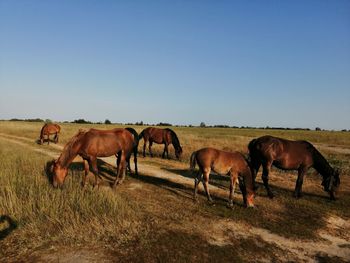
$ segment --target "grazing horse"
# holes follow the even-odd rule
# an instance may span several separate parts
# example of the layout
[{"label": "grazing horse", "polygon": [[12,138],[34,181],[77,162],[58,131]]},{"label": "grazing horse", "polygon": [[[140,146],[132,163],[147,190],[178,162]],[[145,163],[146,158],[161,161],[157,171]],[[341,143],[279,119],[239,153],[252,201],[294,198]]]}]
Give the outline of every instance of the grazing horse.
[{"label": "grazing horse", "polygon": [[182,153],[182,148],[180,144],[179,140],[175,132],[169,128],[163,129],[151,127],[148,127],[141,132],[139,136],[139,139],[144,139],[143,153],[143,157],[145,157],[145,154],[146,144],[149,140],[149,151],[152,158],[153,156],[151,148],[153,143],[154,142],[158,144],[163,144],[165,145],[164,150],[161,158],[165,158],[165,153],[167,156],[167,158],[169,158],[168,151],[168,145],[173,144],[175,151],[176,158],[178,159],[181,157]]},{"label": "grazing horse", "polygon": [[115,128],[111,130],[102,130],[92,129],[85,131],[80,130],[65,146],[61,154],[57,160],[55,160],[48,164],[49,170],[53,173],[52,178],[52,183],[54,187],[62,186],[67,175],[69,165],[78,154],[84,159],[84,169],[85,171],[82,182],[82,186],[84,187],[86,183],[86,178],[88,174],[90,165],[92,171],[95,176],[95,181],[94,186],[99,184],[98,179],[100,177],[97,165],[97,157],[108,157],[113,155],[117,156],[117,175],[113,187],[123,182],[125,175],[126,161],[130,156],[133,150],[134,144],[134,139],[132,134],[128,130]]},{"label": "grazing horse", "polygon": [[262,179],[269,197],[273,198],[274,196],[269,187],[268,182],[268,176],[272,165],[278,168],[286,170],[298,170],[298,176],[295,187],[294,196],[297,198],[301,197],[302,191],[303,178],[310,167],[312,167],[323,176],[322,187],[323,185],[325,191],[329,193],[331,199],[335,200],[335,196],[340,184],[339,171],[332,168],[330,165],[317,149],[310,143],[306,141],[293,141],[271,136],[263,136],[251,141],[248,146],[251,163],[254,175],[254,183],[258,170],[262,164],[263,168]]},{"label": "grazing horse", "polygon": [[[139,136],[135,129],[131,128],[132,127],[128,127],[124,129],[128,130],[131,134],[132,133],[134,140],[133,149],[134,159],[135,171],[135,175],[138,175],[137,158],[138,149],[139,141]],[[128,159],[127,157],[127,168],[131,174],[130,159],[131,156],[130,155]]]},{"label": "grazing horse", "polygon": [[47,141],[49,145],[50,140],[49,136],[54,134],[55,135],[54,140],[55,143],[59,142],[58,141],[58,134],[60,133],[61,127],[57,124],[53,124],[47,123],[46,125],[45,123],[41,130],[40,135],[40,139],[39,137],[40,143],[41,144],[43,144],[44,140],[44,136],[46,135],[47,137]]},{"label": "grazing horse", "polygon": [[190,158],[190,168],[193,172],[197,163],[199,167],[199,170],[195,179],[194,190],[194,199],[197,200],[197,191],[199,182],[202,181],[209,202],[212,203],[212,199],[209,192],[208,185],[209,177],[211,170],[221,175],[230,175],[230,191],[228,205],[232,207],[233,205],[233,197],[235,186],[237,179],[240,179],[239,187],[240,187],[243,197],[243,203],[249,207],[253,207],[254,191],[253,178],[249,164],[243,155],[238,152],[228,152],[219,150],[212,148],[204,148],[197,151],[193,152]]}]

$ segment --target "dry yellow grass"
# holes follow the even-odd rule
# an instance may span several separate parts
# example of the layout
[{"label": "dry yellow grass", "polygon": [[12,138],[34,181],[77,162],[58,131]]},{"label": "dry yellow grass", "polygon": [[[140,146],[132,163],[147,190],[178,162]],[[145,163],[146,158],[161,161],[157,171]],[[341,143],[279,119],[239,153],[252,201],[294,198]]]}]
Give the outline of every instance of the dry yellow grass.
[{"label": "dry yellow grass", "polygon": [[[225,207],[225,200],[216,197],[217,206],[206,206],[205,196],[201,196],[199,205],[192,202],[192,189],[157,178],[148,176],[132,177],[128,176],[125,184],[114,193],[109,187],[96,191],[89,187],[84,190],[80,188],[81,166],[75,165],[71,168],[63,191],[51,189],[44,171],[44,164],[53,157],[32,150],[49,150],[58,154],[60,150],[44,145],[38,145],[34,142],[38,137],[42,123],[10,122],[0,122],[0,132],[6,138],[13,136],[20,136],[24,139],[16,139],[26,147],[0,138],[0,216],[4,215],[11,218],[15,227],[8,233],[2,231],[4,227],[10,227],[10,222],[0,223],[0,256],[11,261],[15,259],[27,259],[30,251],[41,250],[51,245],[77,248],[80,245],[90,247],[108,247],[114,258],[136,261],[141,257],[145,261],[155,261],[159,259],[166,259],[170,261],[199,261],[204,258],[209,262],[219,257],[223,260],[250,261],[259,256],[268,256],[269,260],[277,261],[284,251],[274,245],[257,239],[237,237],[227,232],[229,243],[222,247],[211,243],[206,239],[206,235],[215,235],[197,223],[232,222],[249,227],[262,228],[287,238],[300,238],[304,240],[319,241],[318,232],[322,230],[339,238],[349,238],[345,232],[327,228],[329,215],[349,220],[349,158],[347,154],[328,151],[323,152],[332,165],[340,166],[343,170],[341,199],[334,203],[328,202],[320,187],[320,178],[309,174],[304,187],[306,195],[302,200],[295,200],[291,194],[296,179],[294,174],[274,170],[271,177],[271,186],[278,197],[273,200],[267,199],[264,189],[260,187],[258,191],[257,210],[248,210],[237,205],[233,211]],[[332,145],[344,148],[350,147],[348,133],[334,132],[279,131],[170,127],[177,133],[184,148],[184,156],[182,162],[157,158],[139,158],[139,162],[146,162],[174,173],[174,176],[190,176],[188,169],[188,158],[193,151],[206,146],[210,146],[226,150],[237,150],[245,152],[247,143],[255,136],[260,136],[266,133],[293,139],[305,139],[317,144]],[[125,126],[107,125],[92,125],[62,124],[62,131],[60,142],[62,146],[81,128],[97,128],[106,129]],[[227,190],[228,180],[213,177],[210,182]],[[164,146],[154,145],[155,153],[161,154]],[[342,259],[327,257],[328,261],[335,260],[340,263]],[[145,127],[135,126],[139,133]],[[171,147],[171,157],[175,156]],[[141,140],[140,151],[143,144]]]}]

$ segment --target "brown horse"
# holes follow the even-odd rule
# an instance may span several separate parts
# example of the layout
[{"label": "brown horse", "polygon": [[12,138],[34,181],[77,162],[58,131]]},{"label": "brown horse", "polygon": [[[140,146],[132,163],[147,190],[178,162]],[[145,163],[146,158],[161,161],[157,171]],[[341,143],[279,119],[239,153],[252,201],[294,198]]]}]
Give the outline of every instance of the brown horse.
[{"label": "brown horse", "polygon": [[69,165],[78,154],[84,159],[84,169],[85,171],[82,182],[82,186],[84,187],[86,183],[86,178],[88,174],[90,165],[92,171],[95,176],[95,181],[94,186],[98,185],[98,178],[100,178],[97,163],[97,157],[108,157],[113,155],[117,156],[117,175],[113,187],[123,182],[125,175],[126,161],[130,156],[133,150],[134,144],[134,139],[132,134],[125,129],[99,130],[95,129],[91,129],[87,131],[80,131],[67,143],[58,159],[49,164],[50,170],[53,173],[52,178],[52,183],[54,187],[62,186],[67,175]]},{"label": "brown horse", "polygon": [[41,144],[43,144],[44,140],[44,136],[46,135],[47,137],[47,141],[49,145],[50,140],[49,136],[54,134],[55,135],[54,140],[55,143],[59,142],[58,141],[58,134],[60,133],[61,127],[57,124],[46,123],[42,128],[40,134],[40,139],[39,137],[40,143]]},{"label": "brown horse", "polygon": [[146,144],[149,140],[149,151],[152,158],[153,156],[151,148],[153,143],[154,142],[158,144],[163,144],[165,145],[164,150],[161,158],[165,158],[165,153],[167,156],[167,158],[169,158],[168,151],[168,145],[173,144],[175,151],[176,158],[178,159],[181,157],[182,153],[182,148],[180,144],[179,140],[175,132],[169,128],[163,129],[151,127],[148,127],[141,132],[139,136],[139,139],[144,139],[143,153],[143,157],[145,157],[145,154]]},{"label": "brown horse", "polygon": [[317,149],[310,143],[306,141],[293,141],[270,136],[263,136],[251,141],[248,146],[254,175],[254,182],[261,164],[263,167],[262,179],[269,197],[273,198],[274,196],[269,187],[268,182],[268,176],[272,165],[278,168],[286,170],[298,170],[298,176],[295,187],[294,196],[297,198],[301,197],[302,191],[303,178],[310,167],[312,167],[323,176],[322,187],[323,185],[325,191],[329,193],[331,199],[335,201],[335,196],[340,184],[339,171],[333,169]]},{"label": "brown horse", "polygon": [[204,148],[197,151],[193,152],[190,158],[190,168],[193,172],[197,162],[199,170],[195,179],[194,192],[194,199],[197,200],[197,191],[199,182],[202,181],[208,200],[208,201],[212,203],[212,199],[209,193],[208,184],[210,172],[213,171],[221,175],[230,175],[230,191],[228,205],[232,207],[233,205],[233,197],[235,186],[237,179],[240,179],[239,187],[240,187],[243,197],[243,203],[249,207],[253,207],[254,191],[253,179],[250,167],[247,161],[241,153],[237,152],[228,152],[219,150],[212,148]]}]

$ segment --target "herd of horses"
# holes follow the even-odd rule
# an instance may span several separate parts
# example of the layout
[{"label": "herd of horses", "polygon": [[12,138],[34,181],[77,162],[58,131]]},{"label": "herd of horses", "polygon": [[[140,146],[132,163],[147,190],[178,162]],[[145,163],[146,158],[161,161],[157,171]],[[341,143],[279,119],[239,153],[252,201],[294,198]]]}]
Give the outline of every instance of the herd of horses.
[{"label": "herd of horses", "polygon": [[[257,174],[261,165],[263,169],[262,176],[263,183],[269,197],[274,197],[268,183],[269,173],[272,165],[283,170],[298,170],[298,176],[295,187],[294,196],[298,199],[302,194],[303,177],[311,166],[323,177],[322,186],[329,195],[331,200],[335,200],[340,183],[339,170],[333,168],[316,148],[310,143],[306,141],[293,141],[266,135],[252,140],[248,144],[249,154],[247,158],[241,152],[229,152],[211,148],[204,148],[192,153],[190,160],[190,168],[194,174],[196,164],[200,168],[195,176],[194,189],[194,199],[197,200],[197,191],[199,183],[202,182],[208,201],[212,202],[208,186],[211,171],[221,175],[228,175],[230,179],[230,191],[228,205],[232,207],[235,188],[237,181],[242,194],[244,204],[248,207],[254,207],[254,195],[257,188],[255,183]],[[145,156],[146,144],[149,143],[149,154],[153,156],[151,148],[153,143],[164,144],[163,158],[169,158],[168,150],[169,144],[174,146],[176,159],[180,159],[183,151],[178,137],[174,131],[168,128],[164,129],[150,127],[145,129],[139,134],[132,128],[117,128],[109,130],[101,130],[95,129],[81,130],[68,141],[58,159],[48,163],[47,168],[52,185],[56,188],[62,186],[67,175],[69,166],[77,155],[81,156],[84,161],[84,173],[81,186],[86,186],[86,178],[90,170],[94,174],[95,178],[93,186],[98,186],[101,180],[96,159],[102,157],[116,156],[117,172],[113,185],[113,189],[124,181],[126,170],[131,173],[130,158],[134,154],[135,174],[138,175],[137,158],[139,141],[144,138],[143,156]],[[54,140],[57,144],[61,127],[56,124],[45,124],[40,133],[40,143],[44,143],[44,136],[47,136],[48,144],[50,140],[49,136],[54,134]]]}]

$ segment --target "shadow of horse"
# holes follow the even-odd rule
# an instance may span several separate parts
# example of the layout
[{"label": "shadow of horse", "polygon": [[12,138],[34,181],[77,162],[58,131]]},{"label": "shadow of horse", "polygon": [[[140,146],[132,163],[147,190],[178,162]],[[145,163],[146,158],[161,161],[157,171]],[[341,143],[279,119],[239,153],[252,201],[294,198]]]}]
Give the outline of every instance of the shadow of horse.
[{"label": "shadow of horse", "polygon": [[[142,174],[138,176],[132,175],[130,175],[130,177],[136,180],[152,185],[154,185],[184,198],[189,199],[193,201],[193,187],[162,178],[156,177],[157,176],[143,175]],[[185,177],[192,178],[193,178],[187,170],[183,170],[169,169],[161,168],[163,169],[180,175]],[[222,202],[226,202],[228,201],[224,198],[215,195],[215,200]]]},{"label": "shadow of horse", "polygon": [[16,229],[18,225],[16,221],[9,216],[7,215],[1,215],[0,218],[0,225],[6,223],[7,223],[8,226],[4,229],[0,229],[0,240],[1,240],[7,237],[12,231]]},{"label": "shadow of horse", "polygon": [[[210,180],[209,184],[221,189],[228,190],[229,188],[230,178],[227,176],[217,175],[219,174],[214,173],[210,173]],[[195,179],[195,174],[196,176],[197,172],[194,173],[188,169],[177,169],[165,168],[161,168],[169,172],[171,172],[181,176],[187,178]]]},{"label": "shadow of horse", "polygon": [[[230,177],[226,176],[219,175],[215,173],[210,173],[210,180],[209,184],[221,189],[229,191],[229,183]],[[183,177],[188,178],[194,179],[196,172],[194,174],[188,169],[179,169],[165,168],[161,168],[167,171],[174,173]],[[292,197],[295,189],[282,187],[272,183],[270,186],[272,190],[279,194],[289,196],[287,197]],[[311,199],[315,198],[319,198],[322,200],[329,201],[329,199],[326,195],[322,195],[321,190],[319,195],[318,193],[303,192],[303,196]],[[256,181],[256,185],[259,191],[257,197],[269,198],[268,197],[264,190],[264,186],[262,182]],[[235,191],[237,193],[241,193],[238,186]]]}]

